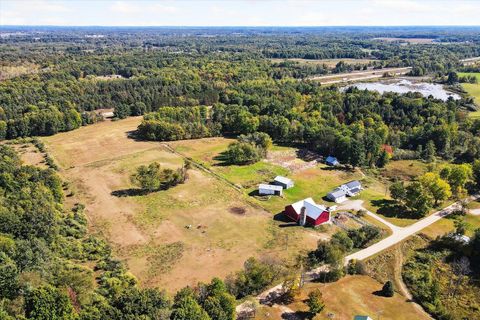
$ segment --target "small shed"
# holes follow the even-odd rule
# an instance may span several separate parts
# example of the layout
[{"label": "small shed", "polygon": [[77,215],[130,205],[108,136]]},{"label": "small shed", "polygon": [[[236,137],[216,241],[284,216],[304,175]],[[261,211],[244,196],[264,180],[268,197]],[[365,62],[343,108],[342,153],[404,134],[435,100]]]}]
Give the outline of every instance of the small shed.
[{"label": "small shed", "polygon": [[330,166],[335,166],[340,165],[340,164],[337,159],[337,158],[332,156],[328,156],[325,161],[326,164]]},{"label": "small shed", "polygon": [[278,185],[264,184],[260,184],[258,187],[258,191],[259,195],[277,195],[281,196],[283,191],[283,187]]},{"label": "small shed", "polygon": [[336,203],[341,203],[347,200],[345,191],[339,188],[338,188],[327,194],[327,198],[335,202]]},{"label": "small shed", "polygon": [[450,233],[448,236],[454,241],[461,244],[466,245],[471,241],[471,238],[467,236],[455,233]]},{"label": "small shed", "polygon": [[355,317],[354,315],[354,320],[374,320],[370,317],[365,315],[356,315]]},{"label": "small shed", "polygon": [[273,184],[279,186],[280,186],[285,189],[288,189],[294,186],[294,182],[290,179],[282,176],[276,176],[274,179]]}]

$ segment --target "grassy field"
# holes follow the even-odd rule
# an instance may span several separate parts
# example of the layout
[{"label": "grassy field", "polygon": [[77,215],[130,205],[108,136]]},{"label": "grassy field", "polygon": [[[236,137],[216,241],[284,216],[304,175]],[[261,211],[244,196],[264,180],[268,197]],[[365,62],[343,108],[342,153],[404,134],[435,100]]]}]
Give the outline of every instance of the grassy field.
[{"label": "grassy field", "polygon": [[[324,310],[313,319],[328,319],[328,314],[333,313],[335,319],[352,319],[356,315],[368,315],[373,319],[377,319],[380,314],[382,319],[391,319],[402,320],[413,319],[420,320],[429,318],[415,308],[413,303],[410,302],[402,296],[398,294],[391,298],[381,297],[373,293],[381,289],[382,284],[367,276],[347,276],[334,283],[325,284],[313,283],[307,283],[293,303],[286,306],[294,311],[298,318],[304,319],[308,308],[304,302],[307,297],[309,292],[317,288],[321,290],[326,305]],[[262,307],[258,313],[257,319],[280,319],[280,317],[272,317],[272,315],[279,315],[281,306],[276,305],[273,307]],[[289,319],[284,313],[283,319]]]},{"label": "grassy field", "polygon": [[372,59],[347,59],[349,58],[343,59],[303,59],[299,58],[283,59],[279,59],[275,58],[270,60],[277,63],[285,61],[285,60],[298,62],[301,64],[318,64],[322,65],[324,64],[331,68],[335,67],[338,62],[342,61],[346,63],[347,64],[361,64],[363,65],[372,62],[376,61]]},{"label": "grassy field", "polygon": [[259,204],[273,214],[281,212],[286,205],[311,196],[317,202],[326,202],[324,198],[326,194],[338,186],[346,182],[357,179],[362,179],[362,175],[358,171],[354,172],[338,170],[334,170],[322,164],[311,163],[308,159],[302,159],[296,154],[300,151],[294,148],[279,146],[274,146],[268,155],[267,159],[251,165],[239,166],[234,165],[228,166],[223,166],[215,159],[227,146],[232,140],[220,138],[205,139],[184,141],[170,143],[170,145],[187,156],[200,161],[221,176],[245,189],[248,194],[255,195],[259,183],[268,183],[277,175],[284,175],[294,180],[295,186],[284,191],[284,197],[272,197],[265,201],[258,200]]},{"label": "grassy field", "polygon": [[[455,227],[453,218],[446,218],[440,220],[428,227],[421,232],[432,238],[436,238],[437,236],[441,236],[447,233],[454,231]],[[468,225],[466,235],[471,237],[476,229],[480,228],[480,214],[471,214],[465,215],[465,220]],[[480,207],[480,200],[472,201],[468,206],[471,212],[475,213]]]},{"label": "grassy field", "polygon": [[138,165],[150,163],[157,160],[165,168],[177,168],[184,162],[181,157],[167,150],[161,143],[138,141],[128,138],[128,133],[136,128],[141,119],[137,117],[114,122],[108,121],[42,139],[45,143],[50,154],[61,167],[60,173],[73,191],[73,196],[67,198],[66,205],[72,205],[76,202],[84,202],[92,231],[106,238],[112,245],[116,256],[126,261],[130,271],[137,276],[143,286],[160,286],[172,292],[184,286],[195,284],[199,281],[209,281],[213,276],[223,277],[241,268],[245,260],[251,256],[271,256],[275,258],[290,258],[302,251],[315,248],[318,240],[324,236],[315,230],[299,228],[279,228],[280,222],[274,221],[270,213],[246,201],[246,196],[208,174],[197,170],[190,170],[187,182],[172,189],[139,196],[116,196],[111,193],[133,188],[128,178]]},{"label": "grassy field", "polygon": [[[476,105],[480,107],[480,73],[459,73],[458,75],[460,76],[475,75],[479,83],[475,84],[463,83],[462,86],[468,93],[469,95],[473,96],[475,101]],[[480,118],[480,110],[477,111],[469,113],[469,116],[473,118]]]}]

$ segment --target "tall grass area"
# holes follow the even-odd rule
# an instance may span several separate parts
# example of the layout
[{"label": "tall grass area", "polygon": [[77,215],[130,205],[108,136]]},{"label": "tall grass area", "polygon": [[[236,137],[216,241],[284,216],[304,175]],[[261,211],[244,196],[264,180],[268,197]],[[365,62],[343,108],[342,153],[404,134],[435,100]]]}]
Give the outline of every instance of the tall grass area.
[{"label": "tall grass area", "polygon": [[[464,76],[468,76],[475,75],[478,81],[478,83],[474,84],[467,83],[463,83],[462,86],[468,93],[470,95],[474,97],[474,102],[475,100],[476,105],[480,107],[480,73],[460,73],[458,74],[460,77]],[[480,110],[477,110],[477,111],[469,113],[469,116],[473,118],[480,118]]]}]

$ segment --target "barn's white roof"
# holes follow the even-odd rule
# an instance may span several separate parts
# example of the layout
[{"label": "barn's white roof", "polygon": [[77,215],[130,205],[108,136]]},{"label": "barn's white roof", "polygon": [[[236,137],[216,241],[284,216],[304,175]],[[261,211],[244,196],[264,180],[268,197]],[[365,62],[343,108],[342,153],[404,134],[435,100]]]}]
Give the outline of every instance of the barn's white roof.
[{"label": "barn's white roof", "polygon": [[282,191],[283,189],[283,187],[282,186],[266,184],[260,184],[258,188],[260,189],[269,190],[278,191]]},{"label": "barn's white roof", "polygon": [[300,214],[301,212],[302,207],[305,207],[305,211],[307,216],[313,219],[317,219],[320,215],[322,212],[327,211],[326,207],[322,205],[316,204],[312,198],[307,198],[305,199],[297,202],[293,204],[292,205],[292,206],[297,213]]},{"label": "barn's white roof", "polygon": [[276,176],[274,179],[274,181],[279,182],[283,184],[289,184],[294,182],[290,179],[282,176]]}]

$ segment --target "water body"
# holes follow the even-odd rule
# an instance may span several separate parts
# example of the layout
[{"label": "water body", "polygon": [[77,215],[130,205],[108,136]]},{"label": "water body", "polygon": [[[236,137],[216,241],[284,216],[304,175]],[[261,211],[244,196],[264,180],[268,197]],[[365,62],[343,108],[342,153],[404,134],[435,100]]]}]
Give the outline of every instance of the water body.
[{"label": "water body", "polygon": [[418,92],[427,97],[431,95],[436,99],[440,99],[446,101],[450,97],[456,100],[461,98],[458,94],[450,92],[444,89],[442,85],[438,84],[429,83],[423,82],[413,82],[409,80],[405,79],[400,79],[402,80],[397,80],[385,82],[375,82],[357,83],[347,86],[350,87],[355,87],[361,90],[367,90],[376,91],[380,93],[393,92],[402,94],[410,92]]}]

